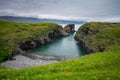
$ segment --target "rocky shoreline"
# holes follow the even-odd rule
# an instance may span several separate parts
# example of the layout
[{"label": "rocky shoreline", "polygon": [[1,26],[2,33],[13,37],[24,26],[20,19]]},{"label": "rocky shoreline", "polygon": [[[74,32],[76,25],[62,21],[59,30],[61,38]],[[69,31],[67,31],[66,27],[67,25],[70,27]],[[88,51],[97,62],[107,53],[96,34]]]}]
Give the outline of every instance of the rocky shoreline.
[{"label": "rocky shoreline", "polygon": [[65,59],[61,59],[53,56],[45,56],[39,55],[28,53],[24,55],[20,54],[18,54],[14,56],[9,60],[5,61],[1,63],[0,62],[0,66],[4,66],[12,68],[21,68],[29,66],[42,65],[48,64],[60,61],[64,60]]}]

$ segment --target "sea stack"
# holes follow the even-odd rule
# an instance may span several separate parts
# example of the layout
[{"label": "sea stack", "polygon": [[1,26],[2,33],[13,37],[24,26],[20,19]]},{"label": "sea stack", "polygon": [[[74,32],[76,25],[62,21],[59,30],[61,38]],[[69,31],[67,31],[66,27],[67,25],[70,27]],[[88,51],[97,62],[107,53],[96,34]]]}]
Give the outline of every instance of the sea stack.
[{"label": "sea stack", "polygon": [[75,24],[68,24],[64,27],[64,31],[70,34],[70,33],[74,33],[75,31],[74,27],[75,29]]}]

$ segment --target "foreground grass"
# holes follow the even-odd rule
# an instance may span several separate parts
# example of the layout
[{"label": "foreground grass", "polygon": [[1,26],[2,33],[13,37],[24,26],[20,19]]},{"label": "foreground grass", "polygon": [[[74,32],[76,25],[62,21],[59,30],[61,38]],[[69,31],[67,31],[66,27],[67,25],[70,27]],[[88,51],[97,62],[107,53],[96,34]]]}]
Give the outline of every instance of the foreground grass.
[{"label": "foreground grass", "polygon": [[89,55],[83,56],[84,57],[68,60],[61,62],[57,62],[52,64],[40,66],[28,67],[20,69],[14,69],[2,67],[0,67],[0,76],[1,80],[120,80],[120,46],[112,46],[114,47],[110,47],[106,52],[101,53],[97,53]]},{"label": "foreground grass", "polygon": [[16,22],[4,21],[0,20],[0,62],[4,60],[5,58],[11,54],[12,54],[12,52],[18,49],[20,43],[25,42],[23,41],[34,39],[36,37],[44,34],[51,30],[55,29],[56,28],[62,28],[62,27],[56,24],[52,23],[45,22],[37,23],[24,23]]}]

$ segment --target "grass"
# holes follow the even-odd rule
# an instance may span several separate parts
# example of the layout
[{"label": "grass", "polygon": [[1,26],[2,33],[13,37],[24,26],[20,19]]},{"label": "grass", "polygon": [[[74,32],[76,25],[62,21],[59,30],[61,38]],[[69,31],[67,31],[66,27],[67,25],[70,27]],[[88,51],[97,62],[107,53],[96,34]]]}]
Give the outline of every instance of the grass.
[{"label": "grass", "polygon": [[[78,42],[79,40],[81,41],[86,44],[85,45],[85,46],[89,46],[93,51],[94,52],[104,51],[106,48],[115,44],[120,44],[119,40],[120,38],[120,23],[116,23],[100,22],[91,22],[89,23],[88,23],[82,26],[81,27],[76,34],[77,39],[78,37]],[[83,34],[84,32],[83,30],[89,31],[88,32],[87,34]],[[84,38],[80,36],[84,36],[86,38]]]},{"label": "grass", "polygon": [[0,69],[0,76],[1,80],[34,80],[120,80],[120,62],[119,64],[120,58],[120,46],[118,45],[110,47],[106,52],[101,53],[97,53],[89,55],[84,56],[80,58],[72,59],[60,62],[57,62],[52,64],[40,66],[27,67],[20,69],[14,69],[2,67]]},{"label": "grass", "polygon": [[[120,24],[118,23],[107,23],[91,22],[93,23],[88,23],[82,26],[85,26],[83,27],[82,27],[78,30],[77,34],[78,38],[81,34],[82,29],[86,28],[86,27],[91,28],[89,29],[95,33],[89,34],[87,35],[85,41],[87,44],[87,41],[90,42],[91,46],[95,48],[96,48],[96,45],[100,45],[100,46],[105,48],[104,51],[105,52],[98,52],[88,55],[83,56],[79,58],[71,59],[59,62],[56,62],[52,64],[37,66],[31,66],[19,69],[8,68],[6,67],[0,66],[0,79],[3,80],[120,80],[120,45],[118,40],[120,37],[120,27],[119,29]],[[3,52],[5,51],[2,48]],[[98,28],[98,26],[100,27],[102,28]]]},{"label": "grass", "polygon": [[38,23],[40,22],[36,23],[24,23],[16,22],[4,21],[0,20],[0,62],[4,60],[5,58],[11,54],[12,54],[13,51],[18,49],[19,46],[17,45],[20,44],[22,42],[27,41],[25,40],[30,40],[36,37],[44,34],[51,30],[55,29],[56,28],[63,28],[59,25],[54,23],[42,22]]}]

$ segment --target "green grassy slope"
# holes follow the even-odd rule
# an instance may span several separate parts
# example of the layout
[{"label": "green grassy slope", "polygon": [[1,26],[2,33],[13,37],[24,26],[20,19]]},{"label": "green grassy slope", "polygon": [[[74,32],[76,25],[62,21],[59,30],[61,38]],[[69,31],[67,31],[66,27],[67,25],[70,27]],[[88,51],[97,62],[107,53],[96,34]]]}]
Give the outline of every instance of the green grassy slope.
[{"label": "green grassy slope", "polygon": [[78,31],[75,36],[77,39],[77,40],[82,42],[86,46],[93,50],[93,52],[96,52],[103,51],[108,47],[115,44],[120,44],[120,23],[116,23],[100,22],[92,22],[88,23],[82,26],[81,27]]},{"label": "green grassy slope", "polygon": [[57,25],[58,24],[44,22],[40,23],[24,23],[16,22],[2,21],[1,19],[0,24],[0,62],[7,56],[11,54],[12,52],[13,51],[18,48],[18,44],[27,40],[32,39],[38,36],[42,35],[51,30],[57,28],[61,28],[61,26]]},{"label": "green grassy slope", "polygon": [[40,66],[28,67],[20,69],[13,69],[1,67],[0,70],[0,78],[3,80],[36,80],[120,80],[120,46],[116,45],[109,48],[106,52],[93,54],[84,56],[80,58],[73,59],[64,61],[63,62],[59,62],[47,65]]},{"label": "green grassy slope", "polygon": [[[119,32],[119,23],[115,24],[111,23],[104,23],[104,28],[97,30],[95,30],[99,28],[94,28],[97,24],[102,25],[102,27],[103,27],[103,23],[86,23],[87,27],[89,27],[89,25],[95,25],[95,26],[91,26],[92,31],[95,32],[95,34],[93,33],[91,33],[92,35],[90,39],[92,44],[92,40],[99,40],[100,38],[100,43],[105,45],[102,47],[106,46],[104,52],[99,52],[92,54],[83,56],[79,58],[67,60],[66,61],[58,62],[52,64],[39,66],[27,67],[19,69],[14,69],[2,67],[0,67],[0,79],[3,80],[120,80],[120,47],[118,38],[119,39],[120,37]],[[83,27],[81,27],[77,33],[77,35],[80,35],[81,31]],[[108,41],[109,43],[109,40],[112,41],[111,44],[106,42]],[[114,25],[112,26],[110,28],[110,25]],[[89,36],[85,37],[88,38],[89,38]],[[85,25],[84,27],[86,27]],[[94,46],[93,44],[92,46]],[[97,32],[97,35],[96,33]]]}]

